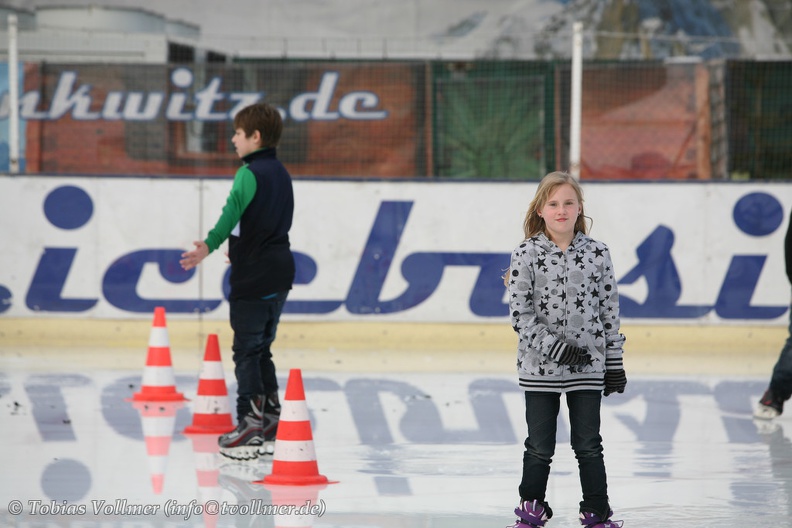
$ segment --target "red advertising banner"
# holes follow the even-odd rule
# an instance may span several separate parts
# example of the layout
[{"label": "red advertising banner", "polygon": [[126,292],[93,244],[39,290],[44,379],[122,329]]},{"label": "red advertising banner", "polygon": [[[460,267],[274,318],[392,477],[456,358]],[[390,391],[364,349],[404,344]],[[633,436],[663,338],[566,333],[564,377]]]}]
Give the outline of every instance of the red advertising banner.
[{"label": "red advertising banner", "polygon": [[264,64],[221,65],[74,65],[26,64],[20,116],[26,123],[26,152],[28,173],[139,175],[230,175],[238,161],[230,142],[233,131],[232,117],[240,108],[262,100],[279,107],[285,123],[279,155],[295,176],[408,177],[425,174],[423,162],[425,144],[424,65],[407,63],[323,63],[275,61]]},{"label": "red advertising banner", "polygon": [[708,90],[708,73],[705,66],[696,64],[668,65],[656,64],[634,65],[617,64],[605,65],[586,65],[583,78],[581,161],[581,177],[588,179],[711,179],[710,160],[710,104]]}]

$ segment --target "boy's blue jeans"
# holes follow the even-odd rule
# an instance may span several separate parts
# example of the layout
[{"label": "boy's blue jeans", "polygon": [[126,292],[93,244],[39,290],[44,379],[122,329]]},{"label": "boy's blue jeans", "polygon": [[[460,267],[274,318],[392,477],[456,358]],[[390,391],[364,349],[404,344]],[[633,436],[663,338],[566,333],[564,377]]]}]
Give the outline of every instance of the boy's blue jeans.
[{"label": "boy's blue jeans", "polygon": [[774,367],[769,388],[776,396],[784,401],[789,400],[792,395],[792,307],[790,307],[790,312],[789,335],[781,351],[778,359]]},{"label": "boy's blue jeans", "polygon": [[[606,476],[600,432],[600,409],[602,395],[601,391],[581,390],[566,393],[569,414],[571,435],[571,444],[578,462],[583,499],[580,505],[581,511],[589,511],[599,514],[604,520],[609,512]],[[525,396],[528,436],[525,441],[522,479],[519,489],[521,499],[545,501],[546,492],[551,463],[556,444],[557,420],[560,408],[560,400],[561,394],[545,392],[526,392]]]},{"label": "boy's blue jeans", "polygon": [[239,299],[230,301],[230,323],[234,332],[233,349],[233,359],[235,366],[235,374],[238,386],[237,391],[236,410],[238,423],[251,409],[250,399],[254,396],[269,394],[278,390],[275,365],[273,361],[270,347],[275,339],[280,316],[288,294],[287,290],[262,299]]}]

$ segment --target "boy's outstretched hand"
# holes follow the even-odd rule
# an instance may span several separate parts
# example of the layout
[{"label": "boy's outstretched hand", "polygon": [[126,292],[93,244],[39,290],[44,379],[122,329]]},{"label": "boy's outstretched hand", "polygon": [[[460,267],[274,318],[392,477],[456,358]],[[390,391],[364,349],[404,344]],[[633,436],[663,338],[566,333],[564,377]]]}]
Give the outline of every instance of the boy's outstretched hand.
[{"label": "boy's outstretched hand", "polygon": [[182,253],[180,263],[184,270],[189,270],[195,268],[203,259],[207,257],[209,253],[209,249],[207,245],[204,241],[195,241],[194,244],[196,248],[194,250]]}]

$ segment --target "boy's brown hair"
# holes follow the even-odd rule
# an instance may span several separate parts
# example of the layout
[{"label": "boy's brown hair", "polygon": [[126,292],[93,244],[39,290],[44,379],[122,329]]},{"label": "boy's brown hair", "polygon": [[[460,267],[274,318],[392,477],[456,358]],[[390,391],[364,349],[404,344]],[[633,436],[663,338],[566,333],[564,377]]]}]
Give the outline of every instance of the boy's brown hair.
[{"label": "boy's brown hair", "polygon": [[257,129],[261,136],[261,148],[277,147],[281,136],[283,125],[282,119],[278,110],[274,107],[266,103],[257,103],[244,108],[237,113],[234,118],[234,129],[242,129],[245,133],[246,137],[250,137]]}]

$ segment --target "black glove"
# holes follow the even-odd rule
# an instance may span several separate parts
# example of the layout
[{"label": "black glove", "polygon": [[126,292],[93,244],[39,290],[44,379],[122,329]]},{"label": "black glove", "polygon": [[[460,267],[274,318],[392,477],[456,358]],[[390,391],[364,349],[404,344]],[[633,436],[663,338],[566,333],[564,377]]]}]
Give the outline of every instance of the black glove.
[{"label": "black glove", "polygon": [[618,370],[609,370],[605,372],[605,381],[604,396],[607,396],[614,392],[623,393],[627,383],[626,375],[624,369]]},{"label": "black glove", "polygon": [[551,348],[549,356],[561,365],[573,366],[592,365],[592,360],[590,354],[583,349],[573,345],[566,344],[558,340]]}]

